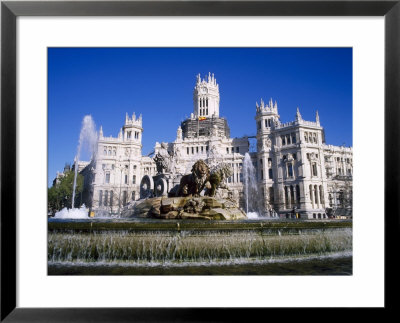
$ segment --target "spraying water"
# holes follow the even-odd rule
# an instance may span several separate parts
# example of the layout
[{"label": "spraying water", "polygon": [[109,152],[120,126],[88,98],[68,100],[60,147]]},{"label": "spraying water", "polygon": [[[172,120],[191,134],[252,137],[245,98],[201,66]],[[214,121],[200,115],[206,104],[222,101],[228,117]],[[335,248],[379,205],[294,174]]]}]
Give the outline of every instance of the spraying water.
[{"label": "spraying water", "polygon": [[84,204],[80,207],[82,208],[77,208],[67,209],[66,207],[64,208],[60,211],[56,212],[54,218],[67,219],[77,219],[88,218],[88,210]]},{"label": "spraying water", "polygon": [[74,208],[75,195],[76,187],[76,182],[78,170],[78,163],[80,159],[80,156],[82,149],[86,149],[92,156],[95,151],[97,140],[97,135],[95,123],[90,115],[86,115],[82,121],[82,125],[80,133],[79,142],[77,149],[77,154],[75,158],[75,170],[73,187],[72,204],[72,208]]},{"label": "spraying water", "polygon": [[260,209],[258,204],[260,200],[258,195],[259,195],[257,186],[256,175],[255,169],[250,157],[249,153],[246,153],[244,159],[243,165],[244,185],[244,190],[246,211],[247,217],[251,219],[258,218],[260,213],[259,210]]}]

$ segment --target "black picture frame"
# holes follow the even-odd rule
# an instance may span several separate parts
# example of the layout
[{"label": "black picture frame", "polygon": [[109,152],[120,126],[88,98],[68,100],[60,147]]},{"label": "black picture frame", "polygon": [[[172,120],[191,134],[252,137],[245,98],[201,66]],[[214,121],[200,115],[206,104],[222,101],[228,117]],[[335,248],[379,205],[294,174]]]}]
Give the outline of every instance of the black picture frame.
[{"label": "black picture frame", "polygon": [[[107,322],[149,321],[154,322],[223,321],[236,322],[243,313],[250,319],[265,315],[265,309],[197,308],[59,308],[17,308],[16,263],[16,166],[17,162],[16,147],[17,126],[16,121],[16,19],[20,16],[384,16],[385,20],[385,182],[385,310],[394,309],[396,296],[392,292],[396,292],[399,280],[393,260],[398,253],[396,239],[399,232],[399,213],[395,204],[400,199],[399,188],[399,133],[398,126],[400,119],[400,0],[360,1],[284,1],[263,0],[259,1],[40,1],[1,1],[1,201],[1,322],[84,322],[88,321]],[[342,315],[329,309],[329,300],[327,300],[327,309],[331,318]],[[285,309],[273,309],[285,313],[285,318],[293,315]],[[377,309],[380,316],[382,310]]]}]

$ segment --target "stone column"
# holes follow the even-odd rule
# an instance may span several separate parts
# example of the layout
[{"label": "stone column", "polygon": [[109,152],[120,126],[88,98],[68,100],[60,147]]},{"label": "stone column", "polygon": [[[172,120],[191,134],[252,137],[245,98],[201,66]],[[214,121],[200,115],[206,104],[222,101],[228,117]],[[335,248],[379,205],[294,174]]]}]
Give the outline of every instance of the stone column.
[{"label": "stone column", "polygon": [[[283,185],[281,190],[279,187],[278,192],[281,192],[279,193],[281,194],[278,193],[278,199],[280,199],[279,204],[280,204],[282,209],[285,209],[286,207],[286,199],[284,187]],[[280,194],[282,196],[279,196]]]},{"label": "stone column", "polygon": [[293,194],[294,200],[294,204],[296,207],[298,203],[296,193],[296,185],[293,185]]},{"label": "stone column", "polygon": [[307,207],[306,190],[305,189],[304,182],[300,182],[299,184],[300,194],[299,193],[300,197],[299,205],[300,203],[300,208],[304,209],[308,208]]},{"label": "stone column", "polygon": [[285,186],[287,187],[288,203],[288,209],[291,209],[292,207],[291,192],[290,186]]},{"label": "stone column", "polygon": [[315,203],[314,198],[315,198],[314,191],[314,187],[313,185],[309,185],[311,186],[310,195],[311,195],[310,198],[312,205],[312,209],[316,208],[315,207]]}]

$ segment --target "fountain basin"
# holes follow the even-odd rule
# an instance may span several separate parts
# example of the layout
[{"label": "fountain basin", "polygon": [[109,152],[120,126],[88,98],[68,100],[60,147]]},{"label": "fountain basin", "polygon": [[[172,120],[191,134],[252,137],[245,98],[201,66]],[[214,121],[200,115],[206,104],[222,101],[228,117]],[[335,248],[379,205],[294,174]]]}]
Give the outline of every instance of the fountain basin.
[{"label": "fountain basin", "polygon": [[231,221],[215,221],[187,220],[183,221],[177,220],[164,220],[135,218],[127,219],[121,219],[109,218],[99,219],[93,218],[74,220],[68,219],[57,219],[51,218],[48,222],[48,232],[90,232],[113,231],[127,231],[131,232],[152,231],[168,231],[172,232],[187,231],[205,231],[209,232],[218,231],[229,233],[235,231],[261,231],[264,233],[270,232],[274,234],[285,233],[292,234],[316,230],[320,231],[333,230],[352,229],[352,221],[346,220],[323,221],[319,220],[272,219],[245,220]]},{"label": "fountain basin", "polygon": [[101,221],[79,220],[66,222],[61,220],[49,222],[48,245],[48,258],[49,264],[67,265],[72,263],[87,264],[91,266],[98,264],[131,265],[152,266],[156,264],[202,264],[235,263],[239,262],[252,263],[262,261],[279,261],[279,259],[293,259],[340,254],[352,255],[352,233],[351,222],[316,222],[262,221],[252,222],[230,221],[183,221],[171,220],[159,221],[146,219],[146,221]]}]

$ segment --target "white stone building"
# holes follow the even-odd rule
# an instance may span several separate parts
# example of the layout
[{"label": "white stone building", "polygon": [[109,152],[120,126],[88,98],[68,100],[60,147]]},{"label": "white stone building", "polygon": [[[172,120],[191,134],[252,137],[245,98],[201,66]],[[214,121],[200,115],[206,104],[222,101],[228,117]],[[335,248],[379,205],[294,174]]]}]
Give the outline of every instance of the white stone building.
[{"label": "white stone building", "polygon": [[[294,122],[281,123],[279,118],[277,104],[271,101],[266,105],[262,100],[260,105],[256,104],[257,140],[257,167],[259,184],[264,196],[264,200],[267,207],[272,207],[281,214],[290,217],[296,214],[301,217],[312,218],[327,218],[327,209],[336,209],[339,205],[339,190],[334,186],[343,186],[341,181],[345,180],[351,184],[352,168],[352,148],[339,147],[325,144],[325,137],[323,128],[320,124],[319,116],[317,111],[315,121],[303,121],[298,107]],[[335,162],[340,155],[341,163]],[[332,167],[336,168],[332,173]],[[347,162],[345,166],[343,160]]]},{"label": "white stone building", "polygon": [[94,165],[93,176],[92,200],[90,204],[95,211],[104,210],[111,213],[118,213],[129,201],[138,199],[140,179],[145,174],[155,174],[155,166],[153,161],[148,157],[142,156],[142,115],[137,118],[134,113],[131,119],[127,113],[125,122],[117,137],[104,137],[102,127],[100,128],[96,161]]},{"label": "white stone building", "polygon": [[[177,130],[177,135],[175,141],[168,144],[169,149],[175,157],[175,172],[185,174],[190,173],[191,168],[195,161],[199,159],[203,159],[211,166],[215,166],[220,163],[225,163],[230,164],[233,170],[233,174],[229,181],[229,186],[239,194],[242,190],[242,177],[241,179],[243,158],[245,154],[249,149],[248,137],[238,138],[231,138],[227,120],[219,116],[219,104],[220,100],[219,87],[214,76],[210,74],[202,80],[198,74],[194,90],[193,103],[194,101],[193,112],[189,118],[181,123]],[[155,149],[156,154],[160,150],[161,145],[157,143]]]},{"label": "white stone building", "polygon": [[[282,217],[323,218],[334,214],[336,209],[348,209],[347,216],[351,210],[352,148],[325,145],[324,131],[317,112],[315,121],[304,121],[298,108],[293,122],[281,123],[277,103],[271,100],[267,104],[262,101],[256,104],[257,151],[250,153],[257,175],[257,182],[262,204],[260,212],[266,215],[277,214]],[[155,154],[167,149],[169,154],[174,156],[174,164],[170,166],[172,174],[188,174],[195,160],[202,159],[212,166],[222,162],[232,165],[233,173],[227,183],[233,193],[233,197],[240,201],[243,208],[243,161],[245,154],[249,152],[249,137],[231,138],[227,120],[219,116],[220,108],[219,86],[213,74],[209,74],[204,78],[197,76],[193,94],[194,107],[190,117],[181,123],[177,130],[176,139],[170,143],[155,143]],[[92,207],[95,211],[103,210],[117,214],[129,201],[138,199],[140,190],[139,184],[144,175],[157,175],[156,165],[151,157],[142,156],[142,117],[128,116],[117,137],[104,137],[101,128],[99,136],[97,158],[93,172]]]}]

